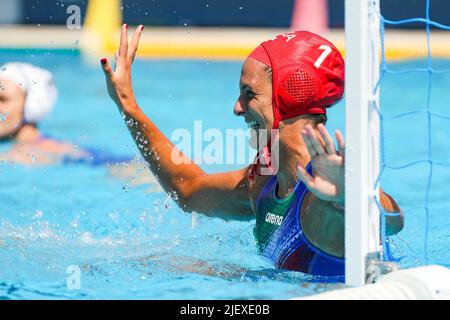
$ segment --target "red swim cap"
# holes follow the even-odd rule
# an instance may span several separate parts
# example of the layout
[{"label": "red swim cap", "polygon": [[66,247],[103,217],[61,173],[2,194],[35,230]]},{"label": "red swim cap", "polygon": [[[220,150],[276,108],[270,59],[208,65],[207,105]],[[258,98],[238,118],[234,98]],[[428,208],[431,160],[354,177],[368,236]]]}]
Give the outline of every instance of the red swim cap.
[{"label": "red swim cap", "polygon": [[272,84],[274,116],[274,129],[278,128],[279,121],[295,117],[304,114],[325,114],[327,108],[339,101],[344,93],[344,61],[339,51],[332,43],[320,36],[306,31],[294,31],[278,35],[276,38],[263,42],[247,57],[255,59],[271,67],[273,80]]}]

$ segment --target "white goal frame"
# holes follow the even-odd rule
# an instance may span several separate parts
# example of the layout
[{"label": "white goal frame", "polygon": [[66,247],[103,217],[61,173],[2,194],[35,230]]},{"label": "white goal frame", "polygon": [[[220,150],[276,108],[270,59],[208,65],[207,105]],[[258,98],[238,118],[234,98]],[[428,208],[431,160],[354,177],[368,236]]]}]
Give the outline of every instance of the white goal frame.
[{"label": "white goal frame", "polygon": [[379,90],[373,91],[379,80],[380,44],[379,23],[380,25],[379,0],[345,0],[346,79],[345,84],[346,91],[345,96],[346,107],[345,118],[346,145],[345,164],[345,270],[346,284],[352,286],[359,286],[366,283],[367,267],[367,260],[370,255],[381,254],[382,247],[380,241],[380,213],[374,198],[378,196],[379,188],[374,186],[379,173],[379,145],[379,116],[373,106],[374,102],[378,106],[379,96]]}]

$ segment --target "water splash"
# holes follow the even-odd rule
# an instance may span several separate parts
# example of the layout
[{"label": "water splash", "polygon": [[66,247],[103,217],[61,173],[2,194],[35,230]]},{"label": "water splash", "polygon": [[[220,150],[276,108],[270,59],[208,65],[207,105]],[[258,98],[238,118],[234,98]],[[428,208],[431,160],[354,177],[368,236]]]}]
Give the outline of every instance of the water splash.
[{"label": "water splash", "polygon": [[9,115],[9,113],[1,114],[0,112],[0,122],[5,122],[7,119]]}]

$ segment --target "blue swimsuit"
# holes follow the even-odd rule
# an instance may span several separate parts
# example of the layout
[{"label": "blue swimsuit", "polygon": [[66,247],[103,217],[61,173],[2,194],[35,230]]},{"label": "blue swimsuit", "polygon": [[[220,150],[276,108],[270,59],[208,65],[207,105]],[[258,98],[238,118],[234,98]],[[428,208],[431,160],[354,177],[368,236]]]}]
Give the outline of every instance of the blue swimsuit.
[{"label": "blue swimsuit", "polygon": [[[303,182],[299,181],[290,195],[282,200],[276,197],[277,184],[277,176],[272,176],[263,188],[258,197],[256,203],[256,219],[255,234],[260,252],[264,256],[271,260],[277,268],[299,271],[312,275],[324,277],[323,281],[330,282],[344,281],[345,267],[344,258],[339,258],[328,254],[313,245],[306,237],[302,229],[300,218],[300,212],[303,200],[307,192],[307,189]],[[306,169],[311,173],[311,165],[309,164]]]}]

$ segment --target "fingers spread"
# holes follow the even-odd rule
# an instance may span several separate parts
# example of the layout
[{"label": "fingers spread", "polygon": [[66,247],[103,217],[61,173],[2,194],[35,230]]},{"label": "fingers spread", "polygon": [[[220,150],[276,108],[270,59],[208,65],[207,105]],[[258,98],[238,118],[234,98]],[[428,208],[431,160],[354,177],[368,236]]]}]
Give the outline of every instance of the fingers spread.
[{"label": "fingers spread", "polygon": [[336,152],[334,143],[332,139],[327,130],[323,124],[320,124],[317,126],[325,145],[325,149],[328,154],[335,154]]},{"label": "fingers spread", "polygon": [[136,53],[137,52],[140,39],[142,33],[144,28],[144,25],[140,25],[135,31],[133,37],[131,41],[130,46],[128,53],[128,57],[127,58],[130,63],[134,60]]},{"label": "fingers spread", "polygon": [[336,130],[335,133],[336,139],[338,144],[339,152],[340,155],[343,156],[345,155],[345,141],[342,134],[339,130]]},{"label": "fingers spread", "polygon": [[325,150],[322,142],[320,141],[319,140],[314,131],[314,130],[311,125],[307,124],[305,127],[306,133],[307,131],[307,136],[312,147],[315,152],[314,154],[317,155],[321,155],[325,153]]},{"label": "fingers spread", "polygon": [[317,154],[316,150],[314,148],[311,143],[310,138],[308,135],[308,133],[305,128],[301,132],[302,136],[307,148],[308,152],[312,158],[313,157],[317,155]]},{"label": "fingers spread", "polygon": [[111,78],[113,72],[112,68],[110,64],[106,58],[102,58],[104,59],[101,59],[101,63],[102,69],[104,73],[107,78]]},{"label": "fingers spread", "polygon": [[125,24],[122,26],[121,33],[120,44],[119,51],[118,64],[124,63],[126,60],[127,55],[128,51],[128,26],[129,25]]}]

